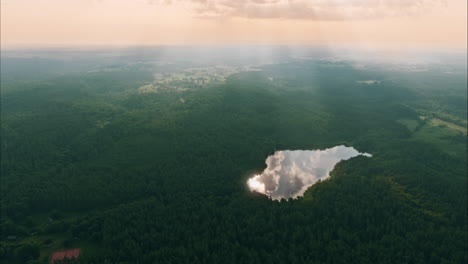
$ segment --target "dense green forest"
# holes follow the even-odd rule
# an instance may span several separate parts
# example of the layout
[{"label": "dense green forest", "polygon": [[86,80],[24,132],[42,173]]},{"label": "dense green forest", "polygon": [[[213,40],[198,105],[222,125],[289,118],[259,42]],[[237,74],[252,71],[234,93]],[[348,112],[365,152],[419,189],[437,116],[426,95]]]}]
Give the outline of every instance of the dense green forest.
[{"label": "dense green forest", "polygon": [[[352,63],[321,60],[290,60],[229,72],[222,81],[202,82],[168,76],[196,66],[181,63],[153,64],[137,57],[102,63],[95,61],[65,62],[58,59],[2,59],[1,124],[1,227],[0,258],[7,263],[48,263],[52,252],[77,247],[83,250],[78,263],[417,263],[467,263],[467,245],[467,114],[466,73],[448,74],[436,68],[421,72],[354,67]],[[246,179],[265,169],[265,158],[276,150],[323,149],[342,144],[373,154],[372,158],[358,157],[338,163],[330,178],[314,185],[299,199],[275,201],[247,189]],[[157,73],[168,79],[155,83]]]}]

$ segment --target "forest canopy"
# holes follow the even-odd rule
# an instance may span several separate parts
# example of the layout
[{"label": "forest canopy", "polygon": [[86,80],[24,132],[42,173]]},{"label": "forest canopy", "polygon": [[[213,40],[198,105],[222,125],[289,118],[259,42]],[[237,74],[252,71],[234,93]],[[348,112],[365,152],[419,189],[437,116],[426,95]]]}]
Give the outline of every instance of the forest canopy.
[{"label": "forest canopy", "polygon": [[[194,60],[180,49],[172,50],[172,56],[159,56],[160,50],[123,50],[119,56],[104,57],[103,51],[81,51],[74,61],[36,51],[20,57],[17,53],[1,53],[1,226],[0,258],[9,263],[48,263],[52,252],[75,248],[81,248],[79,263],[467,263],[467,84],[466,65],[422,63],[412,66],[337,59],[319,50],[311,50],[302,59],[280,52],[267,63],[255,56],[235,57],[226,52],[222,65],[215,57]],[[265,159],[279,150],[321,150],[341,145],[354,148],[363,153],[372,153],[372,158],[360,156],[338,162],[327,179],[316,183],[295,199],[272,199],[248,189],[247,180],[266,169]]]}]

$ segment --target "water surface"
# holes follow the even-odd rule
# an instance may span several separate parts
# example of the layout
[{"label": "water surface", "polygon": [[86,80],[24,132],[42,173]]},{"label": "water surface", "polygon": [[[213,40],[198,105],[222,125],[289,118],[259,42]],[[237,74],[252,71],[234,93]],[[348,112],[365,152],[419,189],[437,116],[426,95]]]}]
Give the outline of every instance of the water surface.
[{"label": "water surface", "polygon": [[303,195],[308,188],[319,180],[327,179],[330,173],[338,162],[342,160],[346,160],[360,155],[368,157],[373,155],[366,153],[361,153],[352,147],[348,147],[342,145],[323,150],[291,150],[277,151],[266,159],[267,168],[260,174],[254,176],[247,181],[249,189],[267,195],[272,199],[278,200],[282,199],[295,198]]}]

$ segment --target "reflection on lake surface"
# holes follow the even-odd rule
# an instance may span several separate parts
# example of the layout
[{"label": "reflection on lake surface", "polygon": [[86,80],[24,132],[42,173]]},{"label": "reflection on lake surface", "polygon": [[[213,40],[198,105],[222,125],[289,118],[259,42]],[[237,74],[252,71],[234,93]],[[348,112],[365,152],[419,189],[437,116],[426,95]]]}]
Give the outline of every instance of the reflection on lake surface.
[{"label": "reflection on lake surface", "polygon": [[347,160],[353,157],[361,155],[371,157],[373,155],[366,153],[361,153],[352,147],[348,147],[341,145],[335,147],[323,150],[293,150],[277,151],[266,159],[267,168],[260,174],[248,179],[248,185],[250,190],[265,194],[275,200],[294,198],[298,196],[302,196],[307,189],[309,187],[318,181],[328,178],[330,172],[339,161],[343,160]]}]

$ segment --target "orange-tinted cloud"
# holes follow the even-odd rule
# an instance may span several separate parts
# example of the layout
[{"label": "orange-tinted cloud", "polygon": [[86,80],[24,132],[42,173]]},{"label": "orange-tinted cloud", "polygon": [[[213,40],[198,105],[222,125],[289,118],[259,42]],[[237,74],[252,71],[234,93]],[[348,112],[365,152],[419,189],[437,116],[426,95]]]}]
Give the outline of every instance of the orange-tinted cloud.
[{"label": "orange-tinted cloud", "polygon": [[264,19],[269,18],[320,20],[338,20],[361,19],[376,19],[388,17],[395,17],[413,15],[419,15],[437,6],[443,6],[445,2],[442,0],[383,0],[379,1],[375,0],[317,0],[313,1],[309,0],[234,0],[181,0],[177,1],[161,0],[148,1],[152,4],[159,4],[163,3],[170,4],[192,4],[194,15],[201,18],[224,18],[241,17],[253,19],[258,18]]}]

